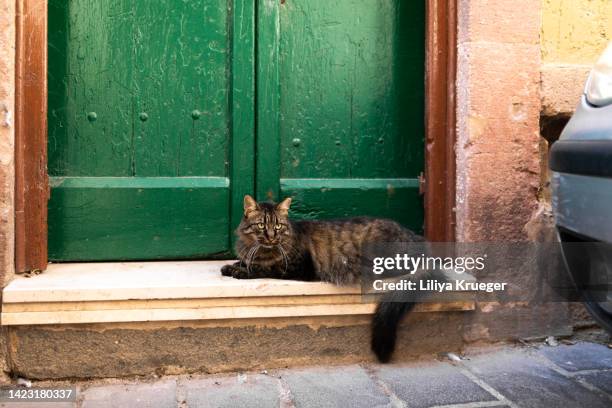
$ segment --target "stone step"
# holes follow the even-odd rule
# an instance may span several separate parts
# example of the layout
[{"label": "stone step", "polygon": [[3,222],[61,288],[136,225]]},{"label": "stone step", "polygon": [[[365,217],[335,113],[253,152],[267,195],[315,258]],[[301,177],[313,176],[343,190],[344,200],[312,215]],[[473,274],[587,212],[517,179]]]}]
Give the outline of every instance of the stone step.
[{"label": "stone step", "polygon": [[[376,305],[362,298],[360,286],[339,286],[327,283],[268,279],[238,280],[220,275],[220,268],[229,261],[195,261],[191,262],[153,262],[53,264],[42,274],[16,278],[3,290],[2,325],[69,324],[92,323],[241,319],[328,316],[355,316],[372,314]],[[416,308],[416,312],[466,311],[475,309],[473,300],[455,300],[453,301],[421,304]]]}]

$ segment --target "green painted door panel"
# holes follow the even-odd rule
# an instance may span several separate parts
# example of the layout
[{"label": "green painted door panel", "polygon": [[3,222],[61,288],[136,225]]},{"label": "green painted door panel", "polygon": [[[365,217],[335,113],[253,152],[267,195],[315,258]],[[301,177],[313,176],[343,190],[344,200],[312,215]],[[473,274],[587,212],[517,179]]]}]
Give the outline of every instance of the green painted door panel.
[{"label": "green painted door panel", "polygon": [[416,180],[423,166],[424,3],[398,0],[189,0],[49,0],[49,170],[51,185],[49,208],[49,258],[55,261],[160,259],[176,259],[230,256],[234,228],[242,217],[242,195],[255,193],[261,199],[294,196],[293,214],[303,219],[361,215],[389,217],[420,231],[424,214]]},{"label": "green painted door panel", "polygon": [[423,213],[417,180],[406,178],[384,179],[375,178],[361,179],[332,178],[318,179],[281,179],[280,188],[282,196],[290,196],[295,198],[291,208],[293,216],[303,219],[332,218],[340,218],[350,216],[365,215],[393,219],[417,231],[422,229]]},{"label": "green painted door panel", "polygon": [[[191,258],[230,253],[232,227],[236,224],[233,193],[242,194],[253,190],[252,164],[245,161],[245,149],[252,158],[253,70],[253,7],[248,0],[157,0],[50,0],[49,5],[49,172],[51,180],[51,198],[49,204],[49,258],[55,261],[129,259]],[[243,169],[243,179],[235,185],[231,182],[235,168]],[[234,39],[235,25],[240,29],[240,41]]]},{"label": "green painted door panel", "polygon": [[[189,257],[197,257],[226,252],[229,238],[228,219],[229,197],[228,193],[229,181],[223,177],[185,177],[179,178],[155,177],[56,177],[52,179],[49,212],[49,247],[50,254],[70,254],[70,259],[91,259],[93,253],[96,260],[137,259],[173,259]],[[190,252],[186,254],[186,247]]]},{"label": "green painted door panel", "polygon": [[362,215],[390,217],[418,231],[422,229],[423,213],[417,178],[423,168],[424,120],[424,2],[393,0],[288,0],[284,2],[264,1],[259,3],[258,134],[257,194],[260,199],[291,195],[296,197],[293,214],[302,218],[323,218]]},{"label": "green painted door panel", "polygon": [[135,120],[135,174],[146,176],[222,176],[227,175],[230,118],[229,95],[231,81],[229,66],[229,43],[227,0],[209,0],[183,1],[169,0],[159,1],[142,0],[134,2],[134,76],[135,110],[138,116],[146,113],[147,121]]}]

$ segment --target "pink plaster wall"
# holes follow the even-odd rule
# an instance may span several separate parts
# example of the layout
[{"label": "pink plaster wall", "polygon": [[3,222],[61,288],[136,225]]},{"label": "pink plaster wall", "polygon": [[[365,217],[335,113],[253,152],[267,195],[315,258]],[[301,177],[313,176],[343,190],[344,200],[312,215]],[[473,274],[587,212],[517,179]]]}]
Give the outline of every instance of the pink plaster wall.
[{"label": "pink plaster wall", "polygon": [[541,5],[539,1],[519,0],[459,0],[457,104],[457,203],[457,240],[462,241],[514,241],[527,239],[524,227],[537,207],[537,193],[539,185],[539,159],[538,155],[540,98],[539,87],[541,50],[539,42]]},{"label": "pink plaster wall", "polygon": [[15,85],[15,1],[1,1],[0,6],[0,288],[6,277],[12,275],[14,267],[14,151],[14,107]]}]

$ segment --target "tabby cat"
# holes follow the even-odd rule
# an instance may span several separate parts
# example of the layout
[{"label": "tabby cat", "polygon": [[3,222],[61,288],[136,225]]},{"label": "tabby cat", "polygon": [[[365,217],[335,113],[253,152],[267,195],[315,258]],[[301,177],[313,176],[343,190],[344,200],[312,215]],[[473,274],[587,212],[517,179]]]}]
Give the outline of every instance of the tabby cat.
[{"label": "tabby cat", "polygon": [[[221,271],[223,275],[241,279],[268,278],[331,282],[339,285],[357,283],[361,277],[360,256],[364,244],[380,242],[422,242],[423,238],[390,220],[364,217],[319,221],[292,221],[287,217],[292,198],[287,198],[278,204],[263,202],[258,203],[248,194],[244,199],[244,216],[236,231],[238,238],[236,246],[239,261],[231,265],[225,265]],[[381,301],[377,306],[372,325],[372,349],[382,363],[389,360],[395,346],[397,326],[404,315],[412,309],[414,302]]]}]

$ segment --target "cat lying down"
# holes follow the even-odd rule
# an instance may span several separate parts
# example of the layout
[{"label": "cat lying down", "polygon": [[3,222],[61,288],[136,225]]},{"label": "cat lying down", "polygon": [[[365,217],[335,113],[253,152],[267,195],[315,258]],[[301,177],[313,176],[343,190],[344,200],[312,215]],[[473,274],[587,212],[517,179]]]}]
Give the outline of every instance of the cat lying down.
[{"label": "cat lying down", "polygon": [[[311,281],[322,281],[334,283],[339,285],[359,282],[361,273],[359,257],[364,244],[390,242],[421,242],[425,239],[391,220],[363,217],[359,217],[336,220],[306,221],[292,221],[287,217],[292,198],[287,198],[278,204],[266,202],[258,203],[248,194],[244,199],[244,216],[236,232],[238,238],[236,246],[239,261],[233,264],[224,266],[221,271],[223,275],[241,279],[270,278]],[[414,307],[415,302],[401,302],[391,298],[395,294],[389,294],[377,305],[372,324],[372,350],[381,362],[389,362],[395,346],[397,327],[403,316]]]}]

